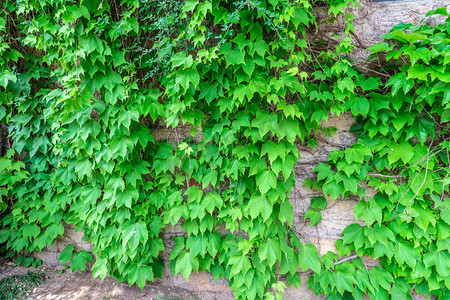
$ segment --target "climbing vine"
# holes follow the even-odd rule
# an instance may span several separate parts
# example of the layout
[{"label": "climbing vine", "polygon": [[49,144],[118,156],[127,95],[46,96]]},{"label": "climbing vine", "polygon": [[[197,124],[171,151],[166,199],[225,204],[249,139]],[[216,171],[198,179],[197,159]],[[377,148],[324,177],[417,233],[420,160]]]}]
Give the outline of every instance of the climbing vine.
[{"label": "climbing vine", "polygon": [[[371,46],[372,55],[384,56],[387,62],[375,70],[361,69],[351,60],[353,17],[345,9],[358,3],[348,0],[328,1],[329,22],[339,19],[345,25],[329,39],[311,38],[318,27],[310,0],[231,1],[156,1],[152,0],[82,1],[4,1],[0,15],[1,83],[0,121],[9,127],[8,147],[0,161],[1,224],[0,243],[15,252],[41,251],[64,233],[63,221],[74,225],[91,242],[96,261],[89,252],[67,245],[59,259],[73,270],[83,270],[92,262],[93,277],[113,277],[141,287],[163,274],[164,262],[161,255],[168,250],[162,238],[165,227],[181,226],[187,234],[172,237],[174,246],[170,253],[170,270],[187,278],[194,272],[205,271],[228,279],[236,299],[280,299],[287,285],[300,286],[300,271],[312,273],[307,285],[315,291],[336,298],[411,298],[411,292],[448,296],[450,262],[448,205],[449,181],[449,131],[450,110],[448,42],[450,18],[445,8],[430,12],[448,20],[436,26],[398,24],[385,38],[387,42]],[[355,218],[362,221],[348,226],[336,244],[337,254],[330,252],[320,257],[316,246],[305,242],[298,234],[293,223],[293,207],[289,200],[295,181],[294,167],[300,156],[298,144],[315,148],[319,134],[332,135],[337,129],[321,126],[331,114],[353,114],[358,142],[349,148],[331,151],[328,161],[316,167],[317,179],[305,182],[309,187],[322,191],[325,197],[314,197],[306,217],[317,226],[329,199],[356,198]],[[379,258],[380,266],[368,268],[363,257]]]}]

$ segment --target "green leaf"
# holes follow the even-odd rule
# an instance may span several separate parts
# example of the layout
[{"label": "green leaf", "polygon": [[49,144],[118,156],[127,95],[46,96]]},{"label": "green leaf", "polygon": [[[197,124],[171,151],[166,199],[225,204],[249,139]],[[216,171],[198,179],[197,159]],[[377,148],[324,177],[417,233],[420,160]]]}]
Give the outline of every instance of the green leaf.
[{"label": "green leaf", "polygon": [[192,66],[193,62],[193,60],[192,55],[188,55],[187,57],[185,52],[178,52],[178,53],[172,56],[171,60],[173,68],[183,65],[184,65],[185,68],[189,68]]},{"label": "green leaf", "polygon": [[67,263],[72,257],[74,246],[73,244],[68,244],[60,254],[58,260],[59,262],[60,260],[63,265]]},{"label": "green leaf", "polygon": [[436,271],[444,278],[449,276],[450,274],[450,255],[448,249],[447,250],[430,252],[425,254],[424,255],[423,261],[427,267],[428,269],[431,265],[436,267]]},{"label": "green leaf", "polygon": [[266,111],[258,111],[256,114],[255,119],[251,122],[251,126],[257,128],[262,138],[266,133],[270,131],[275,132],[275,130],[277,126],[277,116]]},{"label": "green leaf", "polygon": [[99,277],[103,280],[108,274],[108,266],[107,268],[108,259],[104,257],[99,257],[95,262],[93,266],[92,267],[93,278]]},{"label": "green leaf", "polygon": [[370,106],[369,102],[366,97],[360,96],[361,97],[355,96],[350,98],[350,101],[347,102],[346,105],[351,111],[354,117],[360,114],[365,117],[366,117],[369,112]]},{"label": "green leaf", "polygon": [[236,255],[229,258],[229,265],[231,265],[230,275],[231,277],[236,275],[237,274],[241,274],[244,276],[248,271],[251,267],[251,263],[247,255]]},{"label": "green leaf", "polygon": [[220,209],[223,205],[223,201],[219,194],[218,194],[215,192],[209,192],[211,193],[207,193],[201,203],[204,208],[211,214],[212,214],[215,208],[219,208]]},{"label": "green leaf", "polygon": [[276,188],[277,184],[277,182],[275,174],[270,170],[266,170],[261,172],[256,176],[256,183],[258,187],[262,194],[266,194],[269,189],[272,188]]},{"label": "green leaf", "polygon": [[195,68],[191,68],[187,69],[184,69],[180,71],[176,72],[176,80],[175,80],[177,85],[179,84],[186,90],[188,89],[191,83],[195,86],[199,85],[200,79],[199,74]]},{"label": "green leaf", "polygon": [[344,229],[342,233],[343,237],[343,241],[346,245],[347,244],[353,243],[355,245],[356,249],[360,249],[364,246],[365,240],[364,229],[358,224],[355,223],[348,226]]},{"label": "green leaf", "polygon": [[414,152],[413,148],[408,142],[404,141],[400,141],[398,144],[394,142],[391,143],[390,149],[388,153],[388,158],[390,166],[391,165],[397,161],[401,159],[405,165],[406,164],[414,157]]},{"label": "green leaf", "polygon": [[372,155],[371,151],[367,146],[360,144],[356,144],[351,148],[346,148],[345,151],[345,158],[347,162],[347,163],[351,164],[352,162],[363,163],[365,159],[365,156],[369,156]]},{"label": "green leaf", "polygon": [[270,238],[266,241],[262,243],[261,243],[260,247],[258,251],[258,254],[261,261],[267,260],[269,267],[272,267],[276,262],[281,260],[281,246],[280,241],[276,238]]},{"label": "green leaf", "polygon": [[355,85],[353,81],[350,77],[345,77],[343,78],[338,80],[337,82],[337,86],[343,93],[345,89],[346,89],[351,92],[353,92],[355,87]]},{"label": "green leaf", "polygon": [[34,224],[29,224],[23,225],[22,229],[23,237],[27,239],[34,238],[38,236],[41,231],[41,229],[37,224],[33,223]]},{"label": "green leaf", "polygon": [[134,262],[129,269],[128,274],[128,281],[130,286],[135,283],[142,291],[144,287],[147,280],[153,281],[154,277],[153,271],[151,267],[149,266],[142,265],[138,265]]},{"label": "green leaf", "polygon": [[393,257],[400,263],[398,264],[403,265],[405,263],[409,265],[412,269],[414,269],[418,260],[420,259],[420,253],[407,243],[401,242],[402,241],[397,241],[394,251],[395,256]]},{"label": "green leaf", "polygon": [[17,78],[15,74],[8,70],[4,70],[0,76],[0,86],[6,88],[9,82],[16,82]]},{"label": "green leaf", "polygon": [[78,40],[80,47],[89,54],[94,51],[96,51],[100,54],[102,54],[104,50],[104,47],[102,41],[96,36],[89,36],[87,37],[79,37]]},{"label": "green leaf", "polygon": [[190,253],[185,251],[182,251],[178,257],[176,261],[175,272],[176,274],[181,272],[182,275],[187,281],[192,271],[198,269],[198,260],[193,257],[192,258]]},{"label": "green leaf", "polygon": [[391,274],[386,271],[379,266],[375,266],[374,268],[370,269],[369,270],[369,277],[372,284],[375,289],[379,291],[379,287],[381,287],[387,290],[391,290],[391,283],[393,282],[393,278]]},{"label": "green leaf", "polygon": [[78,253],[75,253],[73,256],[71,263],[71,271],[73,272],[76,270],[86,271],[86,264],[91,262],[92,260],[92,255],[88,252],[86,250],[82,250]]},{"label": "green leaf", "polygon": [[287,223],[292,226],[292,222],[294,217],[293,207],[292,202],[291,204],[289,200],[286,200],[281,203],[280,208],[279,218],[282,223],[284,223],[285,221],[289,222]]},{"label": "green leaf", "polygon": [[[280,140],[285,138],[285,136],[289,143],[294,143],[298,134],[300,136],[299,121],[290,117],[288,117],[280,122],[278,126],[276,128],[276,134]],[[272,120],[275,121],[277,120]]]},{"label": "green leaf", "polygon": [[125,249],[129,248],[132,251],[136,250],[140,243],[145,244],[148,239],[148,232],[146,224],[140,220],[136,222],[128,222],[123,225],[121,230],[122,238],[122,247]]},{"label": "green leaf", "polygon": [[302,246],[300,249],[299,254],[299,262],[300,266],[305,273],[308,268],[309,268],[315,272],[320,273],[322,268],[321,267],[321,263],[316,246],[313,245],[308,243],[306,246]]},{"label": "green leaf", "polygon": [[249,202],[247,207],[248,207],[252,219],[256,219],[260,214],[263,218],[263,221],[267,220],[272,213],[272,206],[266,196],[262,195],[259,193],[255,194],[257,195],[252,195]]},{"label": "green leaf", "polygon": [[326,198],[322,196],[317,196],[319,197],[312,197],[311,202],[311,208],[315,210],[324,210],[326,209],[328,204]]},{"label": "green leaf", "polygon": [[304,216],[305,219],[310,219],[310,226],[316,226],[322,220],[322,216],[321,212],[312,209],[307,211],[306,212]]},{"label": "green leaf", "polygon": [[227,43],[223,45],[221,50],[223,51],[227,66],[232,65],[241,65],[245,63],[244,61],[245,53],[246,52],[241,51],[238,46],[235,46],[233,50],[231,44]]},{"label": "green leaf", "polygon": [[78,160],[76,164],[75,171],[76,172],[78,173],[79,177],[79,178],[83,178],[85,175],[89,178],[91,175],[92,171],[91,164],[89,158],[83,158],[85,159]]},{"label": "green leaf", "polygon": [[351,293],[354,289],[353,284],[356,284],[356,280],[355,280],[354,276],[346,272],[340,271],[336,271],[333,275],[336,286],[336,288],[341,295],[343,295],[345,291],[347,291]]},{"label": "green leaf", "polygon": [[285,155],[286,157],[286,152],[285,145],[282,143],[275,143],[271,140],[270,140],[265,143],[264,144],[261,151],[261,157],[266,154],[267,154],[270,162],[272,164],[274,160],[278,157],[279,157],[284,161]]}]

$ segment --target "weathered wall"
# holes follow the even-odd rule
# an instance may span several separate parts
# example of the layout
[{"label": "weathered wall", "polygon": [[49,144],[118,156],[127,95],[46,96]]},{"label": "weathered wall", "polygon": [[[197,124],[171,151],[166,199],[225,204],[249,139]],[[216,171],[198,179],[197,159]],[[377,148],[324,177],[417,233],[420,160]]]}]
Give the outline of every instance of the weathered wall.
[{"label": "weathered wall", "polygon": [[[330,138],[322,137],[319,141],[317,148],[313,150],[299,147],[301,157],[295,167],[296,183],[290,199],[294,207],[294,224],[298,232],[304,241],[315,244],[318,248],[320,253],[324,254],[328,251],[336,251],[334,244],[342,231],[348,224],[355,222],[353,211],[356,201],[352,200],[345,200],[329,201],[328,207],[323,213],[323,219],[318,226],[310,227],[309,222],[303,218],[309,207],[311,197],[319,195],[315,192],[303,187],[303,181],[312,175],[311,171],[318,163],[326,161],[330,150],[347,147],[354,143],[356,137],[348,131],[353,123],[351,116],[347,115],[331,116],[325,126],[335,126],[338,130],[337,134]],[[361,48],[366,48],[382,40],[381,36],[389,31],[392,26],[401,22],[416,24],[424,19],[427,11],[444,6],[450,7],[450,0],[417,0],[389,2],[372,2],[368,0],[361,0],[361,7],[353,9],[355,30],[356,45]],[[180,275],[172,276],[168,266],[169,253],[173,246],[169,239],[170,235],[180,235],[185,234],[179,225],[165,230],[164,235],[168,252],[164,256],[167,262],[167,266],[163,280],[164,284],[180,286],[199,293],[213,291],[220,292],[220,299],[233,298],[226,280],[220,279],[217,283],[210,274],[200,273],[192,275],[187,283]],[[59,253],[69,243],[75,244],[77,249],[91,250],[91,244],[82,241],[83,233],[77,233],[72,226],[66,224],[66,229],[63,238],[59,239],[52,247],[36,254],[45,263],[56,266]],[[285,299],[322,299],[306,289],[307,275],[301,275],[303,284],[298,290],[292,287],[287,290]],[[168,130],[161,130],[156,133],[155,139],[168,139],[175,143],[176,139],[175,131]],[[361,60],[368,56],[366,51],[359,49],[354,57]],[[188,130],[181,128],[177,131],[180,137],[187,136]],[[316,12],[319,19],[325,16],[323,9],[318,8]],[[368,260],[368,265],[377,264],[375,262]],[[428,18],[427,22],[436,22],[434,19]]]}]

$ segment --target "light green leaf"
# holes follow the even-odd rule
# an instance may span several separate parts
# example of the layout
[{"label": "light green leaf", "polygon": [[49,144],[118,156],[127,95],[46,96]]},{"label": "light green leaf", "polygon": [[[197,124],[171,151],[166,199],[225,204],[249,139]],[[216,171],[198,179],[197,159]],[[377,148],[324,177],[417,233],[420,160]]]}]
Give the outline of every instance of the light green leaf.
[{"label": "light green leaf", "polygon": [[67,263],[72,257],[74,246],[73,244],[68,244],[60,254],[58,260],[59,262],[60,260],[63,265]]},{"label": "light green leaf", "polygon": [[260,247],[258,251],[258,254],[261,261],[267,260],[269,267],[272,267],[276,262],[281,260],[281,246],[280,241],[276,238],[270,238],[266,241],[262,243],[261,243]]},{"label": "light green leaf", "polygon": [[431,265],[436,267],[436,271],[444,278],[449,276],[450,274],[450,255],[448,249],[447,250],[430,252],[425,254],[424,253],[424,257],[423,261],[427,267],[428,269]]},{"label": "light green leaf", "polygon": [[136,222],[128,222],[123,225],[121,230],[122,240],[122,247],[125,249],[129,249],[132,251],[136,250],[140,243],[145,244],[148,239],[148,232],[146,224],[140,220]]},{"label": "light green leaf", "polygon": [[414,156],[414,152],[413,148],[408,142],[404,141],[400,141],[400,143],[392,142],[389,150],[388,155],[389,164],[391,165],[397,161],[402,160],[404,164],[407,164]]},{"label": "light green leaf", "polygon": [[352,293],[354,289],[353,284],[356,284],[356,281],[353,275],[343,271],[337,271],[332,275],[334,275],[334,279],[336,286],[336,288],[341,295],[346,291]]},{"label": "light green leaf", "polygon": [[413,269],[415,268],[417,262],[420,258],[420,256],[419,251],[416,250],[411,246],[407,243],[401,242],[402,241],[397,241],[394,251],[394,258],[398,261],[400,265],[407,264]]},{"label": "light green leaf", "polygon": [[310,227],[318,225],[322,219],[322,213],[313,209],[311,209],[307,211],[306,212],[304,216],[305,219],[310,219]]},{"label": "light green leaf", "polygon": [[275,132],[276,126],[277,128],[277,116],[266,111],[258,111],[256,114],[255,119],[251,122],[251,126],[257,128],[262,138],[262,136],[263,136],[270,131]]},{"label": "light green leaf", "polygon": [[188,89],[191,83],[195,86],[199,85],[200,79],[199,74],[195,68],[191,68],[187,69],[184,69],[180,71],[176,72],[176,77],[175,81],[177,85],[179,85],[178,84],[182,86],[184,90]]},{"label": "light green leaf", "polygon": [[256,183],[258,187],[262,194],[266,194],[269,189],[272,188],[276,188],[277,182],[275,174],[270,170],[266,170],[261,172],[256,176]]},{"label": "light green leaf", "polygon": [[268,219],[272,212],[272,206],[267,198],[259,193],[251,197],[247,207],[249,209],[250,215],[252,219],[256,219],[260,214],[262,216],[264,221]]},{"label": "light green leaf", "polygon": [[248,271],[251,267],[251,263],[247,255],[236,255],[229,258],[229,265],[231,265],[230,276],[233,276],[240,273],[244,276]]},{"label": "light green leaf", "polygon": [[92,255],[88,252],[86,250],[82,250],[78,253],[75,253],[73,256],[70,267],[72,272],[76,271],[74,270],[78,270],[85,271],[86,269],[86,264],[91,262],[92,260]]},{"label": "light green leaf", "polygon": [[321,263],[316,246],[313,245],[308,243],[306,246],[302,246],[300,249],[299,254],[299,262],[300,266],[305,273],[308,268],[309,268],[315,272],[320,273],[322,268],[321,267]]},{"label": "light green leaf", "polygon": [[360,144],[356,144],[351,148],[346,148],[345,151],[345,158],[347,162],[349,164],[353,162],[362,163],[364,162],[365,156],[369,156],[372,155],[371,151],[367,146]]},{"label": "light green leaf", "polygon": [[135,283],[142,290],[144,287],[147,280],[153,281],[154,277],[152,269],[150,266],[140,265],[135,264],[137,263],[133,263],[129,269],[128,274],[128,281],[130,286]]}]

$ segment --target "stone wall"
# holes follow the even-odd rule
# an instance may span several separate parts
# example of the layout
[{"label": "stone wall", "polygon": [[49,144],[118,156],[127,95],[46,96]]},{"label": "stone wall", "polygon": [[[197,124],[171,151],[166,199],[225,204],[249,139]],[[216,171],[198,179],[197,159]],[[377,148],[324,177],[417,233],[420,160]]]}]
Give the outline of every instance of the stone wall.
[{"label": "stone wall", "polygon": [[[310,227],[309,221],[304,219],[304,215],[309,207],[311,197],[318,195],[316,192],[309,190],[303,186],[303,181],[312,176],[311,170],[319,163],[327,160],[329,152],[335,149],[348,147],[355,142],[356,137],[348,131],[353,123],[351,115],[342,115],[338,117],[332,115],[324,126],[334,126],[339,130],[332,138],[320,137],[318,146],[313,150],[299,146],[301,156],[295,167],[296,183],[290,199],[294,207],[294,226],[304,241],[315,244],[321,254],[336,250],[334,245],[343,229],[349,224],[355,222],[353,211],[356,201],[351,200],[328,201],[328,207],[323,213],[323,218],[318,226]],[[359,49],[354,56],[362,61],[368,54],[364,49],[382,40],[381,36],[389,31],[392,26],[399,23],[417,23],[424,19],[427,11],[444,6],[450,7],[450,0],[418,0],[387,2],[372,2],[368,0],[361,0],[361,6],[350,10],[355,16],[354,22],[356,43]],[[211,274],[201,273],[193,274],[187,282],[181,275],[173,276],[168,268],[168,257],[173,246],[168,238],[172,235],[180,235],[185,234],[179,225],[166,229],[163,234],[165,239],[168,252],[163,256],[167,259],[166,270],[162,280],[163,284],[179,286],[197,292],[220,292],[220,299],[233,298],[232,294],[225,279],[215,282]],[[51,247],[35,255],[46,263],[55,266],[60,265],[57,260],[59,253],[68,243],[73,243],[78,250],[91,250],[91,245],[87,242],[82,241],[83,234],[75,232],[74,227],[66,224],[64,236]],[[322,299],[306,289],[307,276],[302,274],[301,279],[304,284],[297,290],[291,287],[287,289],[285,299]],[[175,143],[177,139],[174,130],[164,129],[156,132],[155,139],[168,139]],[[187,136],[189,130],[185,128],[179,128],[177,134],[181,137]],[[317,8],[316,13],[320,19],[325,17],[324,8]],[[428,18],[426,22],[436,22],[436,18]],[[367,260],[369,266],[377,263],[373,261]]]}]

